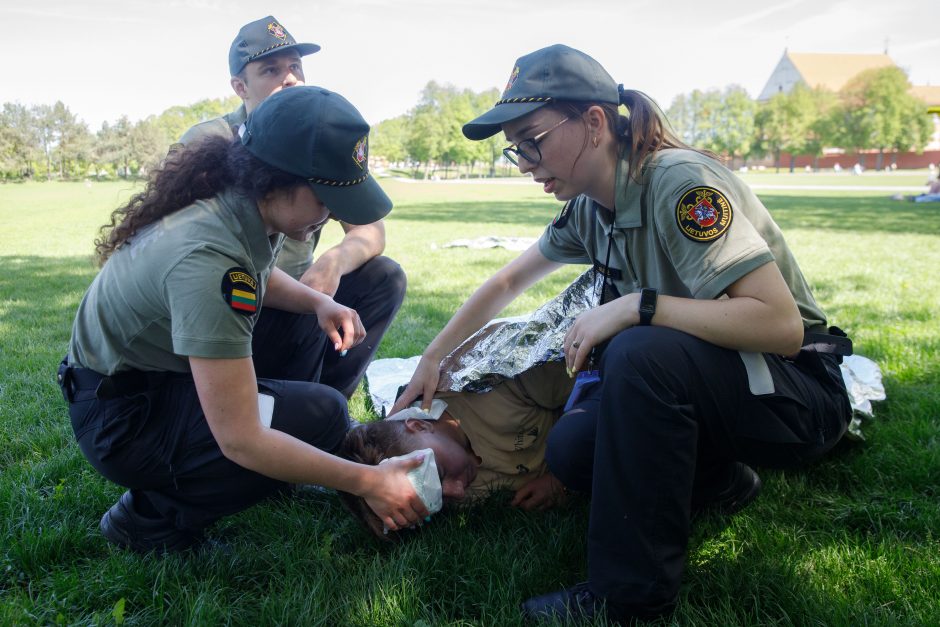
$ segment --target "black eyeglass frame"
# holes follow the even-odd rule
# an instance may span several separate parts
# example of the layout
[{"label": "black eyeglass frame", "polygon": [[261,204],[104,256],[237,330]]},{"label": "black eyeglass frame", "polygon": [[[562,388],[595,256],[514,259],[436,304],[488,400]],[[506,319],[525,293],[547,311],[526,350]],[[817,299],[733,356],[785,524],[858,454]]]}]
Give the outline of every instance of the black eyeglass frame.
[{"label": "black eyeglass frame", "polygon": [[[539,133],[533,137],[505,147],[502,152],[505,158],[513,165],[518,166],[519,162],[516,157],[518,156],[523,158],[535,167],[541,162],[542,156],[539,145],[549,133],[559,127],[566,122],[570,120],[570,117],[566,117],[548,129]],[[527,150],[535,151],[536,158],[532,157]]]}]

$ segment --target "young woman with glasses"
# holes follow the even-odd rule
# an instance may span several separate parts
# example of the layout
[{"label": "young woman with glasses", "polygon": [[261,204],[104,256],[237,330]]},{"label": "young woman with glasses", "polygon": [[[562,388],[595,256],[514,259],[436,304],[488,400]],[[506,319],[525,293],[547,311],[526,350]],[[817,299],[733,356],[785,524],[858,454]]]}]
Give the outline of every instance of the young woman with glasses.
[{"label": "young woman with glasses", "polygon": [[837,328],[829,326],[773,218],[750,189],[712,155],[688,147],[672,134],[655,104],[639,92],[622,89],[591,56],[557,44],[518,58],[502,97],[491,110],[462,127],[466,137],[479,141],[502,131],[511,143],[503,154],[565,205],[535,245],[492,276],[472,295],[426,349],[415,375],[393,411],[421,396],[429,402],[437,385],[440,360],[538,279],[568,263],[593,265],[606,283],[600,305],[578,317],[564,339],[567,367],[580,377],[596,363],[600,371],[584,377],[577,403],[560,419],[549,436],[546,458],[550,471],[569,488],[591,492],[587,582],[527,600],[521,608],[528,619],[547,616],[589,618],[604,612],[614,621],[659,616],[671,610],[677,599],[692,514],[705,510],[736,512],[756,497],[762,484],[750,465],[786,467],[817,459],[836,444],[846,429],[851,411],[838,364],[852,345]]}]

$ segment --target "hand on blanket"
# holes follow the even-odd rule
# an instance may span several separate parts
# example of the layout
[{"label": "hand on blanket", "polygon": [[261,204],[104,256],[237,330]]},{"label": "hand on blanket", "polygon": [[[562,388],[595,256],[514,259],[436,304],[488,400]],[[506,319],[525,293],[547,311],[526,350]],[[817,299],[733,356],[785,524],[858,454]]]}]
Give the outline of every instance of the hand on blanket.
[{"label": "hand on blanket", "polygon": [[420,396],[422,396],[421,408],[426,411],[430,409],[440,377],[440,361],[437,362],[423,355],[411,379],[403,393],[396,401],[388,415],[391,415],[406,408]]}]

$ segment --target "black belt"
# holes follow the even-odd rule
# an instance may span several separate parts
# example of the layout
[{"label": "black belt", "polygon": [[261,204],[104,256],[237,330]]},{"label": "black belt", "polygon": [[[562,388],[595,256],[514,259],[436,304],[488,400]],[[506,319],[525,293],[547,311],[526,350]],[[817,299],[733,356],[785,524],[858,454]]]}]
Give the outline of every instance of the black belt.
[{"label": "black belt", "polygon": [[812,350],[818,353],[829,353],[841,356],[848,356],[853,354],[853,345],[851,339],[847,337],[843,331],[837,327],[830,326],[827,333],[804,332],[803,344],[800,350]]},{"label": "black belt", "polygon": [[85,368],[70,367],[66,358],[60,364],[57,375],[57,381],[62,390],[63,396],[67,402],[73,402],[76,393],[80,391],[93,391],[96,398],[103,400],[141,393],[160,386],[173,373],[141,371],[135,370],[121,372],[110,375],[104,375],[93,370]]}]

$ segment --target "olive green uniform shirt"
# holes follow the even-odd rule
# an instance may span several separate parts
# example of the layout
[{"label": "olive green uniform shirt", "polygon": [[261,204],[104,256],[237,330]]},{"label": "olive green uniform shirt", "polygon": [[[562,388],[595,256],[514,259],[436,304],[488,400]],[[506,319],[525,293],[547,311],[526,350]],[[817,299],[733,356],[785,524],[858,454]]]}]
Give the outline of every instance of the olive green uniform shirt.
[{"label": "olive green uniform shirt", "polygon": [[246,108],[243,103],[238,109],[223,116],[197,124],[190,128],[180,137],[178,144],[184,146],[192,143],[196,140],[209,136],[218,136],[228,138],[233,138],[237,135],[239,127],[247,120],[247,113]]},{"label": "olive green uniform shirt", "polygon": [[[616,177],[615,215],[584,195],[575,198],[541,236],[538,248],[547,259],[563,263],[592,264],[610,277],[621,296],[646,287],[657,288],[661,294],[686,298],[711,299],[721,296],[731,284],[766,263],[776,262],[798,306],[806,328],[820,327],[826,321],[779,228],[761,202],[745,183],[716,160],[691,150],[670,149],[659,151],[646,162],[643,185],[629,178],[627,160],[619,160]],[[694,239],[683,232],[680,204],[699,188],[713,189],[712,201],[726,199],[729,207],[723,215],[731,219],[728,225],[717,224],[713,227],[719,235],[707,241]],[[708,237],[707,229],[693,226],[693,234]],[[609,265],[606,261],[608,247],[608,231],[612,236]]]},{"label": "olive green uniform shirt", "polygon": [[[313,261],[313,253],[318,243],[320,236],[320,231],[316,231],[309,241],[303,242],[289,239],[285,240],[277,259],[277,266],[295,279],[299,279],[311,265]],[[178,145],[187,145],[203,137],[214,135],[230,138],[236,136],[239,128],[247,119],[246,109],[243,103],[237,110],[218,118],[195,125],[189,129],[180,137]]]},{"label": "olive green uniform shirt", "polygon": [[188,357],[221,358],[242,358],[251,356],[251,334],[256,315],[235,309],[225,298],[227,274],[236,269],[251,276],[255,282],[256,309],[260,309],[266,284],[283,235],[268,236],[255,201],[227,190],[215,198],[198,201],[142,229],[109,258],[83,298],[74,322],[69,350],[70,364],[107,375],[126,370],[189,372]]},{"label": "olive green uniform shirt", "polygon": [[451,392],[437,392],[434,397],[445,400],[448,404],[446,411],[459,422],[474,451],[482,460],[477,476],[467,489],[469,498],[481,498],[496,489],[517,489],[546,472],[545,451],[548,434],[560,415],[575,382],[565,372],[564,364],[553,362],[536,367],[498,385],[487,393]]}]

